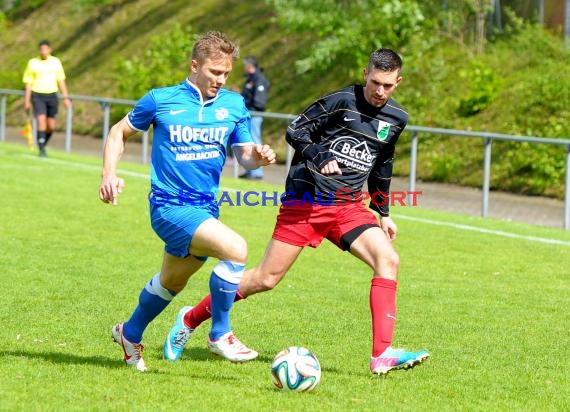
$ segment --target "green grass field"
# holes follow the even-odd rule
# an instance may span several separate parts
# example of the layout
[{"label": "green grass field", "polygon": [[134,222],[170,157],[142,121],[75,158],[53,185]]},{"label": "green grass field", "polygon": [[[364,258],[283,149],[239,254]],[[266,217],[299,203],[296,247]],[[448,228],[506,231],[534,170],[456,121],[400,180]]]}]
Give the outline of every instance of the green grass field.
[{"label": "green grass field", "polygon": [[[212,356],[206,348],[207,324],[195,331],[180,362],[168,363],[162,359],[162,343],[180,306],[197,302],[206,292],[211,262],[190,281],[188,286],[146,331],[144,356],[151,371],[145,375],[123,365],[121,349],[110,338],[111,325],[129,316],[145,283],[159,268],[163,246],[148,224],[148,167],[122,163],[126,187],[115,208],[98,201],[101,160],[50,151],[50,158],[42,160],[19,146],[0,144],[0,270],[3,275],[0,318],[0,410],[68,410],[343,411],[347,410],[472,411],[561,411],[570,409],[570,234],[560,230],[409,208],[392,209],[400,230],[396,246],[401,257],[395,346],[429,349],[433,357],[412,371],[396,371],[383,378],[371,376],[368,369],[371,343],[368,298],[371,270],[354,258],[327,243],[317,250],[307,249],[277,289],[235,304],[232,323],[238,337],[261,353],[257,361],[236,365]],[[269,366],[274,354],[289,345],[308,346],[319,358],[323,371],[321,383],[312,393],[284,393],[273,388]],[[223,207],[221,219],[244,235],[249,244],[251,265],[257,263],[271,234],[277,207]],[[279,186],[226,179],[221,183],[225,189],[282,191]],[[457,228],[454,223],[489,230],[486,234]],[[524,237],[558,239],[559,243],[545,243]],[[496,232],[506,232],[518,237],[505,237]]]}]

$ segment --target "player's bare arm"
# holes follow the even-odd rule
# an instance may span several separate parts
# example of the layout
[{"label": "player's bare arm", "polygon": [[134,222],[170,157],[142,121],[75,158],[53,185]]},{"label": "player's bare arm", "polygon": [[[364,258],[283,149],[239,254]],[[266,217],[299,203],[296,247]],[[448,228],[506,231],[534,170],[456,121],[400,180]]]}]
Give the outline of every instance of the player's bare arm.
[{"label": "player's bare arm", "polygon": [[24,109],[26,113],[29,113],[31,108],[31,94],[32,92],[30,83],[25,85],[24,104]]},{"label": "player's bare arm", "polygon": [[266,144],[262,145],[258,144],[253,145],[237,146],[233,148],[240,165],[247,169],[254,169],[276,163],[276,156],[272,148]]},{"label": "player's bare arm", "polygon": [[102,173],[102,178],[99,190],[99,197],[102,202],[117,205],[118,194],[121,193],[124,186],[124,180],[117,177],[116,172],[118,164],[123,152],[126,139],[137,132],[128,124],[126,116],[112,127],[106,140],[104,151],[104,161]]},{"label": "player's bare arm", "polygon": [[61,92],[63,96],[63,101],[66,108],[68,109],[72,107],[72,103],[70,98],[65,80],[61,80],[59,83],[59,87]]}]

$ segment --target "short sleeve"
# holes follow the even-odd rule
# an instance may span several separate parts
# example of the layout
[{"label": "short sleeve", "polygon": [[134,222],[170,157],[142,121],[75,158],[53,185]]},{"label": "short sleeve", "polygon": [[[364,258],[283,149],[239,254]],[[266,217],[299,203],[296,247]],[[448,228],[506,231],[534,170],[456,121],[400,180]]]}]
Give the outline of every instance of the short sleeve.
[{"label": "short sleeve", "polygon": [[229,141],[230,146],[237,146],[250,145],[254,143],[250,132],[251,128],[251,116],[244,103],[241,116],[236,125],[234,130],[230,136]]},{"label": "short sleeve", "polygon": [[128,114],[127,119],[131,127],[136,130],[142,132],[147,131],[152,123],[156,114],[156,102],[154,92],[152,91],[146,94],[139,100]]},{"label": "short sleeve", "polygon": [[24,84],[29,84],[33,82],[34,78],[34,74],[32,68],[32,60],[29,60],[27,64],[26,68],[23,75],[23,80],[22,80]]},{"label": "short sleeve", "polygon": [[58,58],[57,60],[56,79],[58,82],[62,81],[66,79],[66,76],[61,62]]}]

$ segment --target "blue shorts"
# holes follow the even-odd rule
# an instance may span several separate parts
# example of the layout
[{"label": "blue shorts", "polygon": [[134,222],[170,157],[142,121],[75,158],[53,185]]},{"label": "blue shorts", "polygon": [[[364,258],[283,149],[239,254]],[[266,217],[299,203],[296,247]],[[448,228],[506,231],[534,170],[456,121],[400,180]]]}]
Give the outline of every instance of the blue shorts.
[{"label": "blue shorts", "polygon": [[[207,219],[219,217],[219,210],[213,206],[200,206],[172,205],[168,204],[159,206],[151,204],[150,209],[151,225],[155,232],[165,242],[165,251],[172,255],[183,258],[189,256],[189,248],[194,234],[199,226]],[[208,256],[195,256],[199,260],[206,261]]]}]

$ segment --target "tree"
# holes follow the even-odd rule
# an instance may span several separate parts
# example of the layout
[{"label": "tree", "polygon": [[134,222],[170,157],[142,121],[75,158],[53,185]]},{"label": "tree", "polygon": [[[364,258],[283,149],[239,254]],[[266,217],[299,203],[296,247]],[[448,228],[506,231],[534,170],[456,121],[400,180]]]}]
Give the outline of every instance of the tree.
[{"label": "tree", "polygon": [[486,32],[485,28],[486,18],[486,11],[483,0],[472,0],[474,10],[476,18],[476,25],[475,48],[477,54],[483,54],[484,50],[486,35],[485,37]]},{"label": "tree", "polygon": [[427,0],[422,3],[422,9],[425,15],[438,23],[442,33],[446,33],[449,38],[459,42],[473,46],[476,54],[482,54],[485,49],[485,45],[488,35],[492,30],[494,26],[493,22],[490,18],[494,14],[496,18],[498,27],[501,28],[502,24],[500,13],[501,4],[499,0],[457,0],[453,1],[443,0]]},{"label": "tree", "polygon": [[131,59],[117,59],[117,77],[119,94],[128,98],[137,99],[152,88],[168,86],[173,82],[186,77],[188,73],[188,55],[184,55],[191,49],[197,36],[190,27],[183,27],[176,23],[170,32],[152,36],[149,41],[149,46],[142,53],[134,55]]},{"label": "tree", "polygon": [[276,10],[278,22],[287,33],[309,38],[310,44],[305,55],[295,62],[298,73],[313,71],[323,72],[329,70],[334,64],[337,69],[341,64],[351,76],[356,77],[356,71],[366,65],[370,51],[380,47],[389,47],[403,52],[413,37],[420,34],[424,21],[424,16],[415,0],[388,0],[380,3],[375,0],[346,0],[342,1],[326,0],[267,0]]}]

